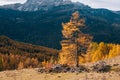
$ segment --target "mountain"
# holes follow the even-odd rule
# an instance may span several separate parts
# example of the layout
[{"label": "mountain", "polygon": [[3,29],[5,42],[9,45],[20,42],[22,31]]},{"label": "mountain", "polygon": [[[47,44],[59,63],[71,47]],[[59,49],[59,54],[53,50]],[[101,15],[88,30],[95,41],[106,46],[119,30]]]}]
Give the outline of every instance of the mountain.
[{"label": "mountain", "polygon": [[72,0],[28,0],[23,4],[18,4],[20,3],[7,5],[2,6],[2,8],[10,9],[24,11],[36,11],[41,10],[46,11],[52,9],[54,7],[68,5],[72,5],[81,6],[88,7],[86,6],[81,3],[74,3],[70,1]]},{"label": "mountain", "polygon": [[116,11],[116,13],[120,14],[120,11]]},{"label": "mountain", "polygon": [[[101,42],[101,41],[109,43],[120,43],[120,14],[117,13],[106,9],[94,9],[84,5],[80,3],[73,3],[68,5],[69,4],[55,6],[48,10],[41,10],[33,11],[35,10],[30,8],[32,7],[27,7],[30,9],[28,10],[18,10],[18,8],[12,9],[1,8],[0,11],[0,35],[5,35],[15,40],[29,43],[37,45],[45,46],[50,48],[61,49],[60,42],[62,39],[62,33],[61,35],[62,25],[61,27],[62,22],[68,22],[72,13],[79,10],[81,17],[84,17],[86,22],[86,27],[83,29],[82,30],[83,32],[91,35],[94,37],[93,41],[97,42]],[[22,6],[30,2],[34,1],[35,0],[30,0],[23,4],[17,4],[19,8],[19,5],[23,5]],[[41,1],[43,0],[39,0]],[[61,0],[57,0],[59,1]]]},{"label": "mountain", "polygon": [[3,54],[10,54],[10,53],[14,54],[25,55],[29,55],[30,53],[30,57],[34,57],[38,58],[39,61],[43,61],[44,59],[44,57],[45,55],[47,60],[50,59],[51,56],[57,57],[58,53],[58,52],[59,51],[54,49],[41,46],[38,46],[26,43],[20,42],[15,41],[5,36],[0,36],[0,53]]}]

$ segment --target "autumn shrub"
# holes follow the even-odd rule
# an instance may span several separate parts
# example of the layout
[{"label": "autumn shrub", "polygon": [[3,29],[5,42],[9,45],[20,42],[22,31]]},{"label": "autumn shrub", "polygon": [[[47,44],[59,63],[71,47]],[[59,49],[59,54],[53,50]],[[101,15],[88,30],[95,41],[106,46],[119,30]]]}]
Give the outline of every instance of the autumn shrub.
[{"label": "autumn shrub", "polygon": [[107,63],[103,61],[99,61],[101,62],[98,62],[92,66],[93,70],[93,71],[98,72],[106,72],[110,71],[111,67],[110,65],[107,65]]}]

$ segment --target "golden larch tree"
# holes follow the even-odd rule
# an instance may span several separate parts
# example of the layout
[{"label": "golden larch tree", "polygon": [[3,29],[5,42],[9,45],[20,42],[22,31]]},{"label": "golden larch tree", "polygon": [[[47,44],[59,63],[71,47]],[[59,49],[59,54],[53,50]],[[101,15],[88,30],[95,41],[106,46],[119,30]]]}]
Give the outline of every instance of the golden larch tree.
[{"label": "golden larch tree", "polygon": [[80,18],[79,12],[74,12],[76,13],[73,13],[71,18],[69,22],[65,23],[62,23],[63,29],[62,31],[63,37],[64,38],[61,42],[62,49],[60,53],[60,64],[62,64],[73,65],[78,66],[79,61],[78,59],[79,57],[77,56],[84,54],[82,53],[86,53],[88,47],[92,39],[92,37],[90,35],[82,33],[81,28],[85,27],[85,20],[82,18]]}]

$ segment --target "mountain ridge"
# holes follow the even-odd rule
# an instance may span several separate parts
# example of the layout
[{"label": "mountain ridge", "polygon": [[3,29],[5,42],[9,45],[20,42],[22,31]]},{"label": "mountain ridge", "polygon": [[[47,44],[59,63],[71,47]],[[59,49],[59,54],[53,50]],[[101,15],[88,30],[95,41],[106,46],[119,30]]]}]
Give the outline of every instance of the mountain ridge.
[{"label": "mountain ridge", "polygon": [[76,5],[76,7],[84,7],[89,8],[89,7],[81,3],[77,2],[73,2],[70,0],[27,0],[25,3],[21,4],[19,3],[7,5],[4,5],[0,8],[10,9],[22,11],[36,11],[41,10],[45,11],[50,10],[54,7],[68,5]]}]

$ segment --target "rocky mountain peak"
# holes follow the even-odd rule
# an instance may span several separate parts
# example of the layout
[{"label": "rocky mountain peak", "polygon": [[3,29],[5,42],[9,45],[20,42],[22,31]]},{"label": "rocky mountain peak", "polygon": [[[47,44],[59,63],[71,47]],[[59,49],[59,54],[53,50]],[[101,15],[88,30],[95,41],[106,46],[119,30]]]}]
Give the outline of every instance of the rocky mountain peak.
[{"label": "rocky mountain peak", "polygon": [[49,5],[53,6],[57,6],[66,4],[70,4],[71,2],[71,0],[27,0],[27,2],[23,5],[30,5],[28,6],[32,5],[32,7],[35,3],[36,6],[41,6],[45,5],[49,6]]},{"label": "rocky mountain peak", "polygon": [[5,5],[1,7],[4,8],[17,10],[24,11],[32,11],[45,10],[46,11],[53,8],[53,7],[65,5],[71,5],[72,4],[76,6],[84,7],[85,5],[81,3],[75,3],[70,0],[28,0],[23,4],[17,4]]}]

